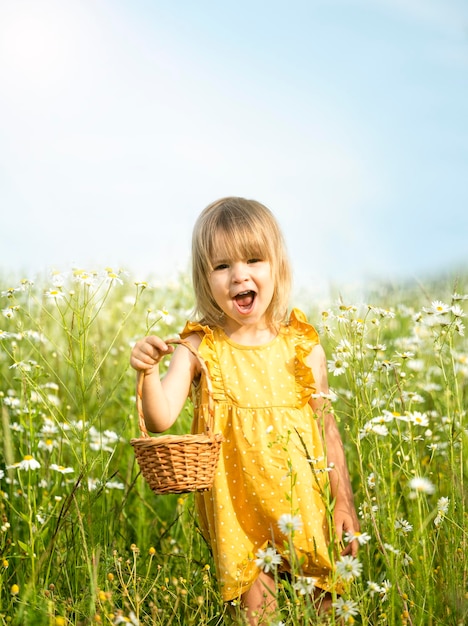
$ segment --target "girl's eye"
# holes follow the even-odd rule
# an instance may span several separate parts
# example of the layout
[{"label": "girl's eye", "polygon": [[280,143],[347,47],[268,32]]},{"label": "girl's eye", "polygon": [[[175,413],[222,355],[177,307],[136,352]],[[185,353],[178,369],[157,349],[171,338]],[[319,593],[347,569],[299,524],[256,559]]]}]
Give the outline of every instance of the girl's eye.
[{"label": "girl's eye", "polygon": [[252,264],[256,263],[261,262],[261,259],[257,258],[252,258],[247,261],[248,264]]},{"label": "girl's eye", "polygon": [[222,270],[228,268],[228,264],[226,263],[222,263],[217,265],[213,268],[215,272],[216,271]]}]

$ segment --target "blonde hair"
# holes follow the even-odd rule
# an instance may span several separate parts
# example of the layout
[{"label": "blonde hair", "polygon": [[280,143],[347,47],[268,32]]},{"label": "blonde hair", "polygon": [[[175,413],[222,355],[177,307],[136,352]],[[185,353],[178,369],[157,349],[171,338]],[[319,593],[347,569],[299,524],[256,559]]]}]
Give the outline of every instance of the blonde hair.
[{"label": "blonde hair", "polygon": [[228,197],[216,201],[205,208],[195,223],[192,240],[192,275],[195,298],[195,312],[201,322],[211,326],[218,326],[223,313],[213,299],[208,278],[213,270],[212,262],[216,247],[221,241],[228,255],[233,258],[250,258],[259,256],[271,264],[274,291],[272,300],[266,312],[268,323],[275,327],[286,319],[291,286],[291,269],[283,237],[278,223],[269,209],[257,201],[236,197]]}]

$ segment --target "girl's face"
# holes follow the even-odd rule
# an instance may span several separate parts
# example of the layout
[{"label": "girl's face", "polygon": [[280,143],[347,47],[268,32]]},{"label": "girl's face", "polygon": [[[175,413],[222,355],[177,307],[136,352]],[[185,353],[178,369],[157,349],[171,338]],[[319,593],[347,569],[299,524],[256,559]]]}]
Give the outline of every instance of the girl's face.
[{"label": "girl's face", "polygon": [[241,327],[249,326],[253,329],[264,330],[266,326],[265,314],[273,298],[274,286],[271,264],[260,256],[254,256],[247,258],[232,258],[224,248],[217,246],[212,263],[213,269],[209,277],[209,282],[213,298],[226,316],[226,321],[223,327],[228,334],[237,331]]}]

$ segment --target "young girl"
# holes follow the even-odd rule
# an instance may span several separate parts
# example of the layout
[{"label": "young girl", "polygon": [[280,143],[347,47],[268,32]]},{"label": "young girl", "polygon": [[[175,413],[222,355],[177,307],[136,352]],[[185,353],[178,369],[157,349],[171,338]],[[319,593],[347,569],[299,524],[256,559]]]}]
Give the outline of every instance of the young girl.
[{"label": "young girl", "polygon": [[[224,440],[212,491],[196,494],[197,509],[204,534],[212,549],[224,600],[241,599],[250,625],[263,624],[276,608],[275,575],[260,556],[279,562],[277,570],[313,578],[323,608],[330,608],[332,568],[328,546],[330,540],[324,495],[329,484],[334,504],[334,537],[339,542],[344,534],[359,530],[341,438],[335,420],[325,404],[328,391],[326,358],[316,332],[299,309],[287,314],[291,277],[289,264],[279,226],[270,211],[258,202],[234,197],[222,199],[205,208],[195,224],[192,245],[192,269],[198,322],[188,322],[180,336],[193,345],[206,362],[212,381],[215,410],[214,432],[223,432]],[[131,366],[144,374],[142,405],[148,430],[162,433],[175,422],[194,384],[194,432],[203,432],[207,408],[207,387],[197,359],[183,346],[175,347],[152,335],[136,343],[131,354]],[[174,351],[166,376],[160,380],[158,362]],[[356,555],[357,541],[353,541],[341,553]],[[295,558],[287,552],[288,541],[294,543]]]}]

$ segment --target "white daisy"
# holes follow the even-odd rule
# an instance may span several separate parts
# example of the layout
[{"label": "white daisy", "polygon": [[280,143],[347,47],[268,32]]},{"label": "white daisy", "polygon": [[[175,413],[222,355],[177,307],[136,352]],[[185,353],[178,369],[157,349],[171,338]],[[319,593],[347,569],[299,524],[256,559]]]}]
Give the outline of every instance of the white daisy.
[{"label": "white daisy", "polygon": [[282,533],[288,536],[292,535],[296,531],[300,530],[302,527],[302,519],[298,516],[293,516],[289,514],[282,514],[278,521],[278,525]]},{"label": "white daisy", "polygon": [[171,315],[165,308],[163,309],[158,310],[158,314],[160,315],[160,320],[167,325],[171,325],[174,321],[175,319],[173,315]]},{"label": "white daisy", "polygon": [[293,588],[301,595],[306,595],[310,594],[314,591],[316,584],[316,578],[311,577],[299,576],[293,585]]},{"label": "white daisy", "polygon": [[375,595],[376,593],[380,593],[381,591],[381,586],[376,583],[372,581],[367,581],[368,589],[371,596],[371,597]]},{"label": "white daisy", "polygon": [[410,481],[409,486],[412,491],[411,497],[415,497],[419,494],[425,494],[429,495],[435,493],[435,487],[429,479],[422,477],[415,477]]},{"label": "white daisy", "polygon": [[392,553],[396,555],[398,555],[400,554],[400,550],[392,545],[387,543],[384,543],[383,545],[385,549]]},{"label": "white daisy", "polygon": [[454,316],[458,318],[465,317],[465,313],[463,309],[458,305],[454,305],[451,307],[451,311]]},{"label": "white daisy", "polygon": [[93,286],[95,282],[97,274],[95,271],[89,272],[85,270],[77,268],[73,268],[73,278],[75,282],[81,283],[89,286]]},{"label": "white daisy", "polygon": [[62,299],[66,296],[65,295],[61,289],[62,288],[51,288],[47,290],[46,290],[44,295],[49,299],[57,301]]},{"label": "white daisy", "polygon": [[395,356],[404,360],[408,360],[414,358],[415,355],[414,352],[408,351],[405,351],[401,352],[397,352],[396,351]]},{"label": "white daisy", "polygon": [[419,426],[427,426],[429,425],[429,421],[428,417],[425,413],[421,413],[417,411],[411,412],[408,416],[411,422],[412,423]]},{"label": "white daisy", "polygon": [[364,426],[359,433],[360,440],[369,434],[373,433],[381,436],[385,436],[389,434],[388,429],[386,425],[377,423],[367,422]]},{"label": "white daisy", "polygon": [[370,350],[377,352],[381,352],[386,351],[387,347],[385,344],[366,344],[366,347]]},{"label": "white daisy", "polygon": [[437,503],[437,514],[434,520],[434,525],[438,527],[442,522],[446,515],[447,514],[450,502],[449,498],[445,497],[440,497]]},{"label": "white daisy", "polygon": [[123,284],[123,282],[121,278],[120,277],[122,273],[120,269],[117,273],[112,268],[108,267],[106,269],[105,267],[106,275],[106,282],[113,284]]},{"label": "white daisy", "polygon": [[443,302],[438,300],[436,300],[431,303],[431,307],[429,308],[424,308],[423,310],[428,313],[438,315],[444,315],[449,312],[451,307]]},{"label": "white daisy", "polygon": [[346,623],[354,623],[354,616],[358,614],[358,606],[356,602],[351,600],[345,600],[341,597],[332,603],[334,608],[335,608],[337,616],[342,618]]},{"label": "white daisy", "polygon": [[40,449],[44,450],[48,452],[52,452],[54,449],[59,447],[58,443],[54,440],[49,438],[44,440],[40,440],[38,444],[38,449]]},{"label": "white daisy", "polygon": [[354,533],[346,532],[345,535],[345,542],[350,543],[354,541],[358,541],[359,545],[364,545],[370,541],[371,540],[371,536],[367,533],[355,532]]},{"label": "white daisy", "polygon": [[468,300],[468,295],[465,295],[459,294],[455,292],[451,295],[452,301],[459,301]]},{"label": "white daisy", "polygon": [[349,366],[348,362],[336,355],[334,359],[328,361],[328,368],[329,372],[333,374],[334,376],[338,376],[344,373]]},{"label": "white daisy", "polygon": [[394,528],[398,531],[403,534],[407,534],[413,530],[413,526],[406,520],[402,518],[395,520],[394,524]]},{"label": "white daisy", "polygon": [[367,484],[370,489],[374,489],[376,485],[376,480],[375,473],[373,472],[371,473],[370,473],[367,479]]},{"label": "white daisy", "polygon": [[336,353],[343,354],[351,354],[352,350],[352,347],[350,342],[346,339],[342,339],[336,346],[335,351],[336,349]]},{"label": "white daisy", "polygon": [[7,469],[33,470],[40,469],[41,464],[30,455],[26,455],[22,461],[7,467]]},{"label": "white daisy", "polygon": [[448,511],[449,506],[450,502],[450,499],[446,497],[440,497],[437,503],[437,508],[439,513],[444,513],[445,515]]},{"label": "white daisy", "polygon": [[349,581],[360,576],[362,572],[362,563],[356,558],[350,555],[344,555],[336,564],[336,569],[339,576],[345,581]]},{"label": "white daisy", "polygon": [[119,481],[107,481],[105,484],[105,488],[108,489],[124,490],[125,489],[125,485]]},{"label": "white daisy", "polygon": [[382,583],[380,591],[381,596],[381,600],[383,601],[387,600],[388,594],[392,586],[391,582],[388,580],[384,580]]},{"label": "white daisy", "polygon": [[271,547],[267,547],[266,550],[259,549],[256,554],[257,558],[255,561],[255,564],[266,573],[275,569],[281,562],[281,556],[277,553],[275,549]]},{"label": "white daisy", "polygon": [[53,471],[56,471],[62,474],[66,474],[75,472],[73,468],[69,467],[60,466],[56,464],[51,464],[50,467]]},{"label": "white daisy", "polygon": [[15,313],[19,310],[19,306],[9,306],[2,310],[2,314],[8,319],[12,319],[15,315]]}]

